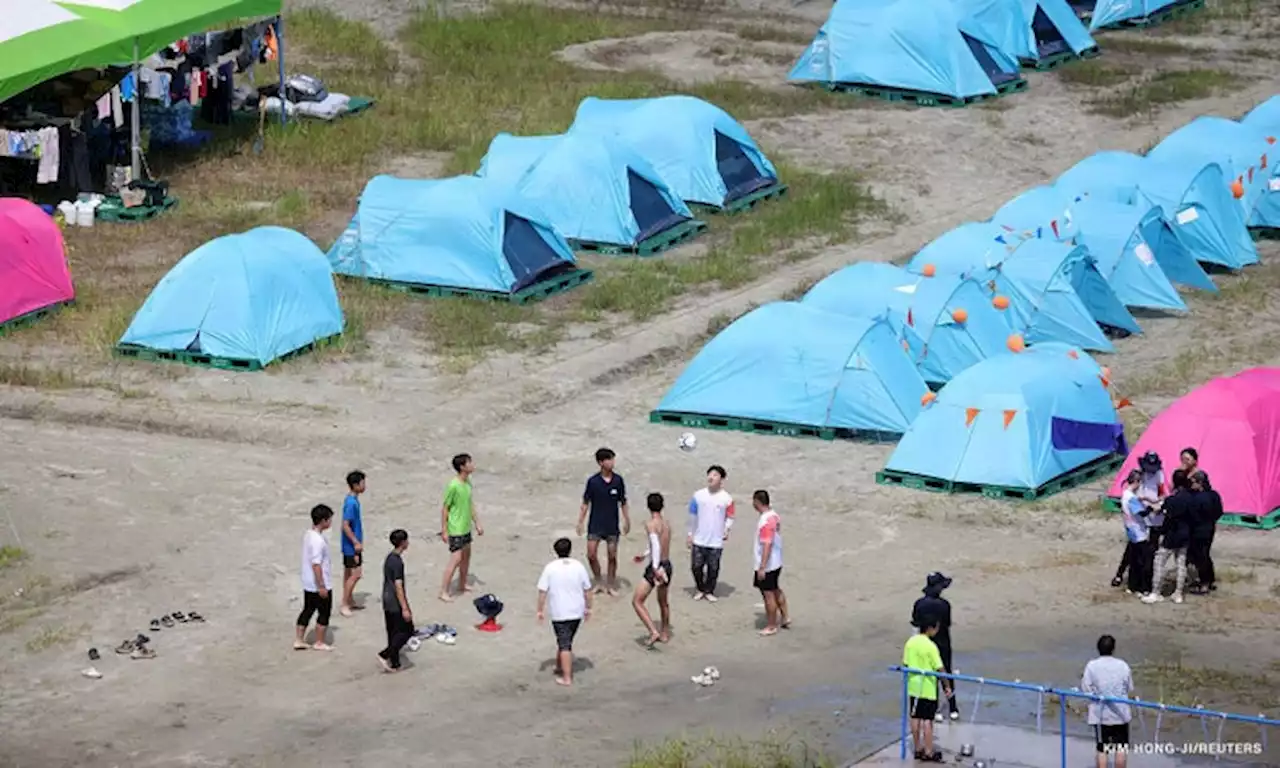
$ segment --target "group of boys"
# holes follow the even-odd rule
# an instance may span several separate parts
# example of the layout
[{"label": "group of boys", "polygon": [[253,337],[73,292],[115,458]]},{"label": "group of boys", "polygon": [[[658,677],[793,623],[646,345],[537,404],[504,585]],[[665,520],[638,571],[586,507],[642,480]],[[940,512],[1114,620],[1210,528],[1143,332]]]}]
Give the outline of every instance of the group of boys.
[{"label": "group of boys", "polygon": [[1223,515],[1222,499],[1212,486],[1206,473],[1200,468],[1196,449],[1188,447],[1180,453],[1181,466],[1171,474],[1172,488],[1167,487],[1159,455],[1151,451],[1139,458],[1139,465],[1126,476],[1121,505],[1127,541],[1120,565],[1112,581],[1112,587],[1119,587],[1127,581],[1127,589],[1149,604],[1163,601],[1161,589],[1171,561],[1175,580],[1173,602],[1182,604],[1188,564],[1196,569],[1197,583],[1189,590],[1194,594],[1208,594],[1216,589],[1216,575],[1211,551],[1217,524]]},{"label": "group of boys", "polygon": [[[572,543],[564,537],[553,544],[557,559],[545,568],[539,582],[538,619],[550,613],[558,645],[557,681],[568,686],[572,681],[572,642],[581,623],[590,615],[592,594],[618,595],[618,542],[631,528],[625,481],[614,469],[616,456],[609,448],[600,448],[595,456],[599,471],[587,479],[578,520],[578,535],[586,534],[590,578],[580,563],[570,559]],[[735,519],[734,498],[722,487],[728,472],[720,465],[708,467],[706,487],[694,493],[689,503],[689,531],[686,539],[695,586],[694,599],[715,602],[722,553]],[[645,501],[650,514],[644,525],[649,549],[633,558],[635,563],[646,563],[642,579],[635,589],[631,605],[648,633],[647,647],[670,641],[671,527],[663,515],[665,501],[660,493],[650,493]],[[304,534],[301,568],[304,603],[295,623],[294,649],[331,650],[326,641],[333,603],[329,550],[325,535],[333,523],[334,512],[322,503],[311,510],[312,527]],[[467,593],[473,535],[484,535],[472,495],[473,458],[464,452],[451,459],[455,475],[445,488],[439,536],[449,551],[438,598],[446,603],[454,600],[453,579],[458,576],[457,593]],[[767,624],[759,633],[768,637],[791,625],[785,595],[779,585],[783,553],[780,519],[766,490],[757,490],[752,497],[758,518],[755,540],[753,583],[764,597]],[[383,563],[382,601],[388,644],[378,655],[379,662],[389,673],[401,669],[400,652],[416,630],[404,583],[403,555],[409,545],[409,533],[397,528],[389,536],[392,549]],[[340,612],[345,618],[364,608],[353,599],[355,589],[363,574],[364,536],[360,497],[367,489],[367,476],[359,470],[349,473],[339,533],[344,566]],[[657,592],[661,624],[655,624],[645,604],[653,592]],[[305,643],[305,635],[313,617],[317,623],[314,643]],[[606,544],[607,571],[602,572],[598,549],[601,542]]]}]

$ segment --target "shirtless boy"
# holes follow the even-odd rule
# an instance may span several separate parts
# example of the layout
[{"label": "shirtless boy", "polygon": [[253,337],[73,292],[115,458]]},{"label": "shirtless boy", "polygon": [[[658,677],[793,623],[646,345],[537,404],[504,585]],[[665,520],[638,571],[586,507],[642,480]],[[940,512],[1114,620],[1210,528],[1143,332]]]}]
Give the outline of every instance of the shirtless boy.
[{"label": "shirtless boy", "polygon": [[[662,514],[664,499],[660,493],[650,493],[647,498],[647,506],[651,515],[645,524],[649,545],[648,550],[634,558],[636,564],[649,560],[643,575],[643,581],[637,585],[632,603],[635,611],[650,635],[646,645],[651,649],[658,642],[667,643],[670,639],[670,611],[668,598],[673,566],[669,559],[671,532],[670,526]],[[646,607],[646,601],[655,587],[661,616],[661,631],[656,627]]]}]

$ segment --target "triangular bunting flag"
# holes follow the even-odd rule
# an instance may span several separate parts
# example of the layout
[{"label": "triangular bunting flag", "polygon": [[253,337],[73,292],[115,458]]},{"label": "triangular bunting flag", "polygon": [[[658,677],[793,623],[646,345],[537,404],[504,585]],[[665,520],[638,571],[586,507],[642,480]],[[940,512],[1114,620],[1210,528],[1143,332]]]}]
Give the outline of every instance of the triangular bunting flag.
[{"label": "triangular bunting flag", "polygon": [[1016,415],[1016,410],[1005,410],[1003,413],[1003,426],[1007,429],[1015,417]]},{"label": "triangular bunting flag", "polygon": [[1110,384],[1110,381],[1105,375],[1099,374],[1099,378],[1104,388],[1109,388]]},{"label": "triangular bunting flag", "polygon": [[906,317],[906,321],[907,325],[913,327],[914,327],[912,310],[909,306]]},{"label": "triangular bunting flag", "polygon": [[1079,357],[1078,353],[1074,350],[1069,350],[1066,355],[1072,359],[1078,359]]},{"label": "triangular bunting flag", "polygon": [[1254,169],[1252,166],[1248,170],[1248,179],[1249,183],[1253,183]]},{"label": "triangular bunting flag", "polygon": [[1261,157],[1260,167],[1265,170],[1268,164],[1267,155],[1264,153]]},{"label": "triangular bunting flag", "polygon": [[1127,398],[1121,398],[1116,404],[1116,409],[1118,410],[1132,405],[1131,401]]},{"label": "triangular bunting flag", "polygon": [[1003,235],[999,235],[995,237],[995,241],[1003,244],[1007,242],[1004,238]]},{"label": "triangular bunting flag", "polygon": [[926,343],[922,348],[921,358],[919,359],[923,360],[927,358],[928,349],[928,345]]},{"label": "triangular bunting flag", "polygon": [[1001,225],[1004,230],[1008,232],[1014,232],[1015,228],[1012,227],[1007,225]]},{"label": "triangular bunting flag", "polygon": [[976,417],[979,413],[979,409],[975,408],[966,408],[966,427],[970,426]]},{"label": "triangular bunting flag", "polygon": [[1054,234],[1055,238],[1059,236],[1059,230],[1058,225],[1056,219],[1051,222],[1051,227]]},{"label": "triangular bunting flag", "polygon": [[1035,238],[1038,239],[1042,238],[1042,228],[1038,227],[1035,232]]}]

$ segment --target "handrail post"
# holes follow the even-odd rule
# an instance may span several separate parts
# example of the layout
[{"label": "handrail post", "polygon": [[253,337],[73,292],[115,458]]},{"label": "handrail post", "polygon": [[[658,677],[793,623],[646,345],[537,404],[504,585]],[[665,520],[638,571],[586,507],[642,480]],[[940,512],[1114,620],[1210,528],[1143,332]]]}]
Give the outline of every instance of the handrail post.
[{"label": "handrail post", "polygon": [[905,760],[907,755],[908,722],[909,714],[909,705],[908,688],[909,674],[905,671],[901,673],[902,685],[901,701],[900,744],[900,759]]},{"label": "handrail post", "polygon": [[1067,696],[1063,693],[1059,693],[1059,703],[1060,711],[1059,715],[1060,737],[1060,758],[1061,768],[1068,768],[1067,749]]}]

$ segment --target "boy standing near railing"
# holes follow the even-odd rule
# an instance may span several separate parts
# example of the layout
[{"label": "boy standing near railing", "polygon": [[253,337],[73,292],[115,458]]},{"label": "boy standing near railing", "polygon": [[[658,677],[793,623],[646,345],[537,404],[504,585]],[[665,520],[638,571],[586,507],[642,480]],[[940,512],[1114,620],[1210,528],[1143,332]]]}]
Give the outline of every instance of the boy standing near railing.
[{"label": "boy standing near railing", "polygon": [[[1130,705],[1124,703],[1091,701],[1088,706],[1088,724],[1094,728],[1097,751],[1096,768],[1108,768],[1109,757],[1114,757],[1115,768],[1127,768],[1127,751],[1130,744],[1129,726],[1132,716]],[[1081,689],[1084,693],[1111,699],[1131,699],[1134,691],[1131,669],[1125,661],[1114,656],[1116,641],[1111,635],[1102,635],[1097,642],[1098,657],[1088,662],[1083,673]]]},{"label": "boy standing near railing", "polygon": [[[911,731],[916,761],[943,763],[944,759],[942,753],[934,747],[933,723],[938,707],[938,688],[940,682],[945,694],[951,696],[951,682],[924,674],[909,674],[907,683]],[[913,669],[943,673],[944,667],[939,650],[933,639],[939,629],[939,619],[931,614],[918,618],[919,633],[913,636],[904,644],[902,666]]]}]

